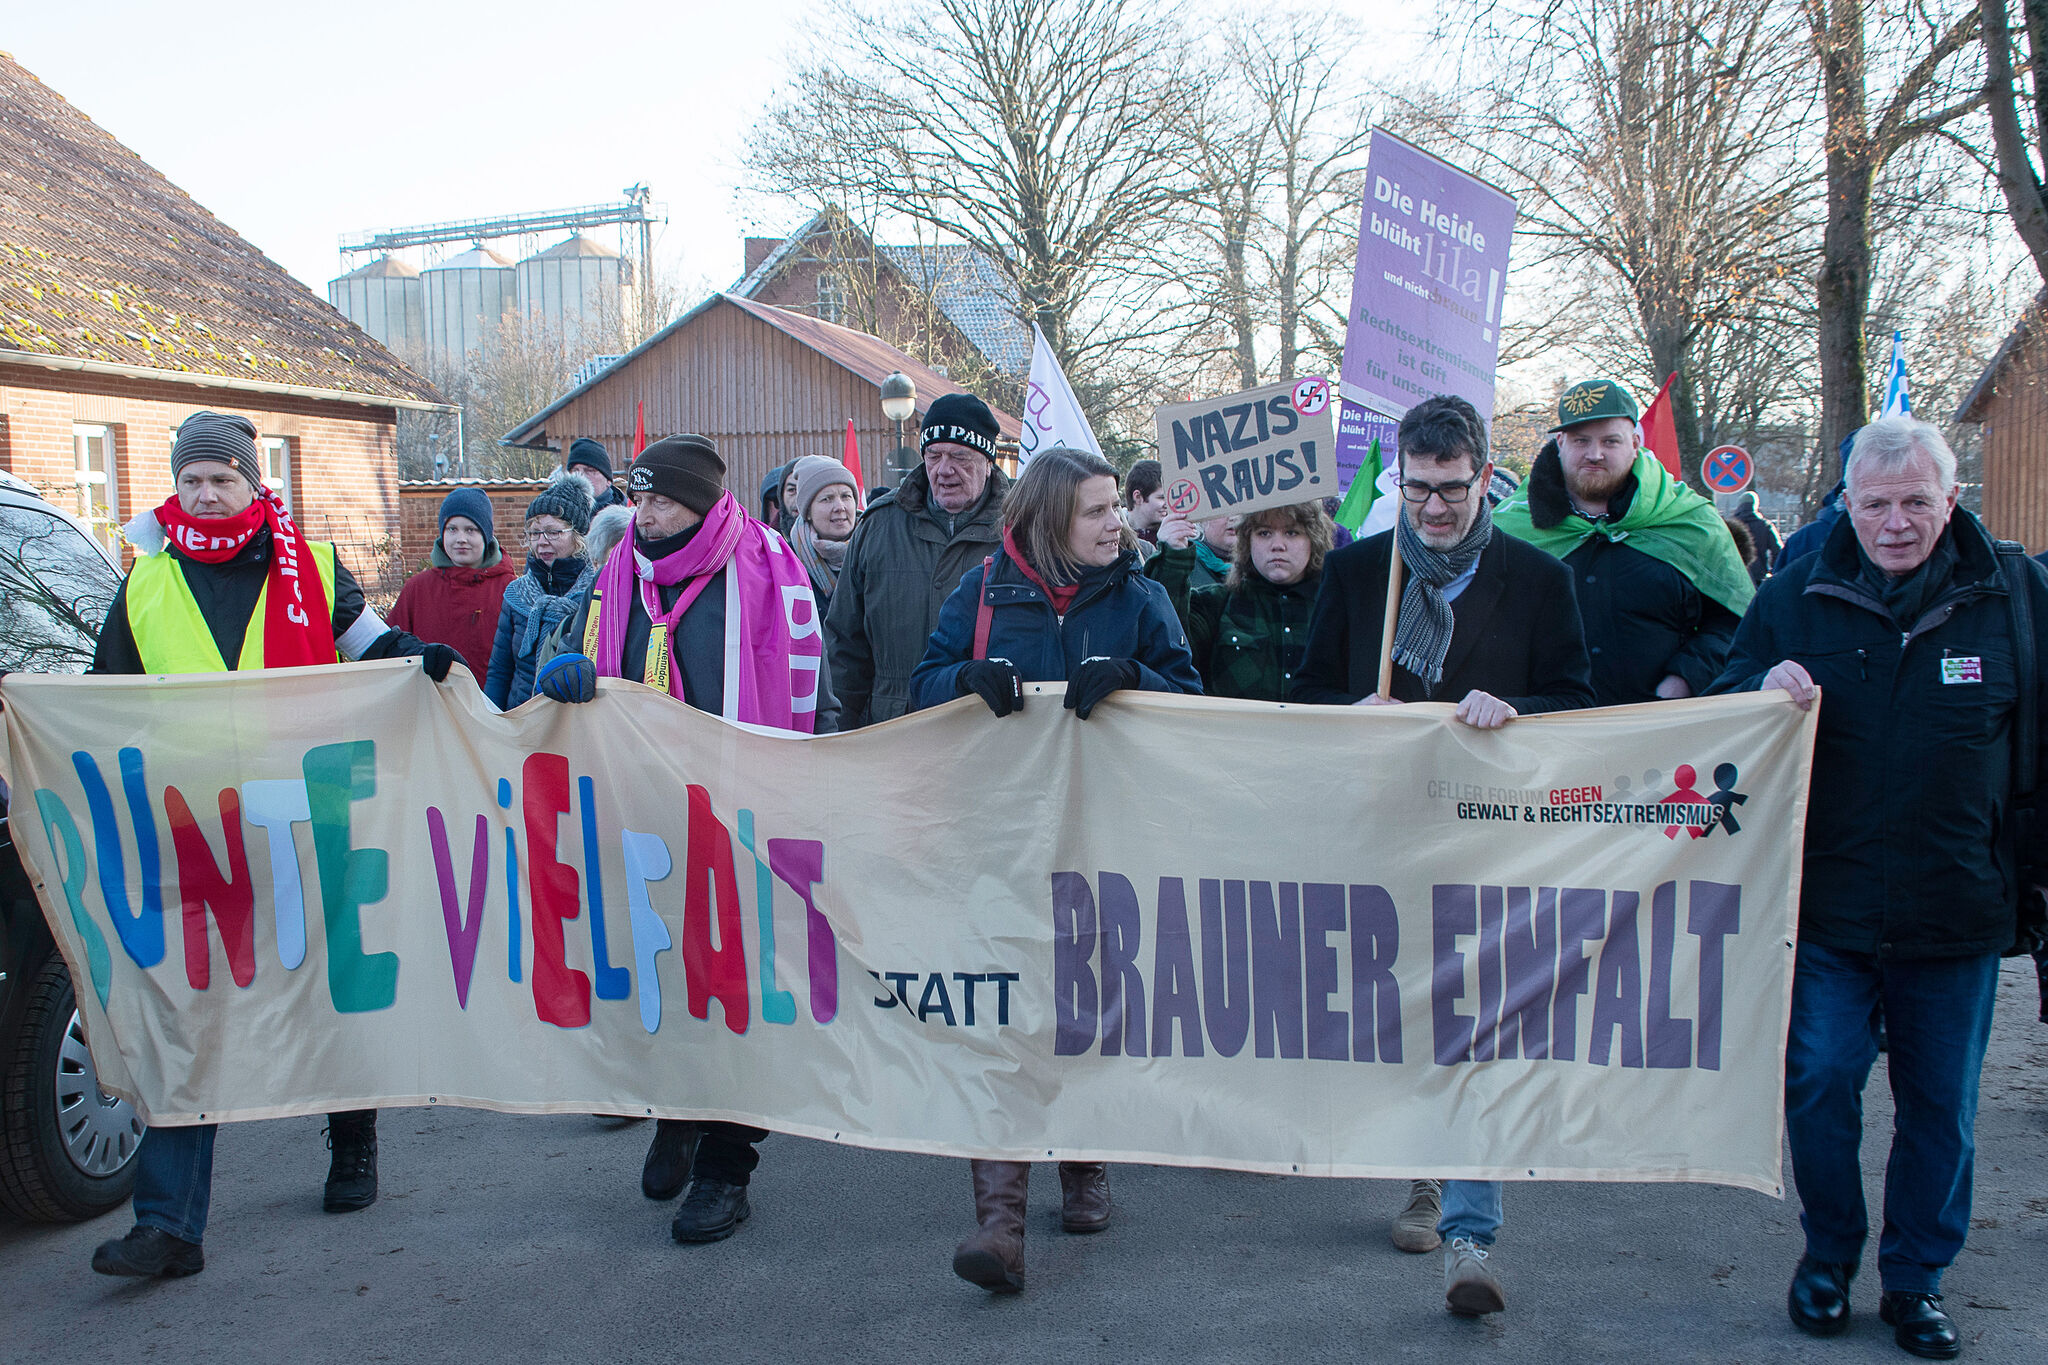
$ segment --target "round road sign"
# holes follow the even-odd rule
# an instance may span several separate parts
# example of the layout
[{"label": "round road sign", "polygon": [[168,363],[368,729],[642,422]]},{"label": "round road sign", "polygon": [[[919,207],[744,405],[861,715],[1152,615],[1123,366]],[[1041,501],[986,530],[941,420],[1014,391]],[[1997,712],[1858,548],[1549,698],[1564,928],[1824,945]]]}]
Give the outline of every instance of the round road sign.
[{"label": "round road sign", "polygon": [[1192,480],[1179,479],[1168,487],[1168,510],[1177,515],[1183,515],[1194,510],[1199,506],[1201,499],[1197,485]]},{"label": "round road sign", "polygon": [[1322,377],[1309,377],[1296,382],[1292,392],[1292,404],[1297,413],[1307,416],[1319,415],[1328,406],[1330,395],[1329,381]]},{"label": "round road sign", "polygon": [[1754,473],[1754,464],[1748,452],[1739,446],[1723,445],[1709,452],[1702,463],[1702,478],[1709,488],[1718,493],[1732,494],[1742,492],[1750,483]]}]

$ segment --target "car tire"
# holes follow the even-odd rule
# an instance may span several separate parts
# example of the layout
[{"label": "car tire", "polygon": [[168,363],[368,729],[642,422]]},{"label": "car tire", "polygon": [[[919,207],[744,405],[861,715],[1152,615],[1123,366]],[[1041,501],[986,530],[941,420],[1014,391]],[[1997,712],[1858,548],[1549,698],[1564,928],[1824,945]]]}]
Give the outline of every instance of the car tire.
[{"label": "car tire", "polygon": [[[79,1025],[73,986],[62,957],[51,952],[31,975],[19,1029],[0,1058],[0,1181],[0,1204],[21,1219],[42,1222],[77,1221],[97,1217],[128,1202],[136,1176],[135,1157],[144,1129],[130,1106],[102,1098]],[[76,1156],[65,1138],[69,1131],[81,1147]]]}]

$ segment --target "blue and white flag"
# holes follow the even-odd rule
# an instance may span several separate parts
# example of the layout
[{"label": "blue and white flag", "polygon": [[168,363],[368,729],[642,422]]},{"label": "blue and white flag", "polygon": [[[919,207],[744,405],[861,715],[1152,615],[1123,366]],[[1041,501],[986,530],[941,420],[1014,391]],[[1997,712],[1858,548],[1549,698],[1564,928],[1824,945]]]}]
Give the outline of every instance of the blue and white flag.
[{"label": "blue and white flag", "polygon": [[1911,408],[1901,334],[1895,330],[1890,361],[1888,366],[1885,392],[1879,419],[1911,415]]}]

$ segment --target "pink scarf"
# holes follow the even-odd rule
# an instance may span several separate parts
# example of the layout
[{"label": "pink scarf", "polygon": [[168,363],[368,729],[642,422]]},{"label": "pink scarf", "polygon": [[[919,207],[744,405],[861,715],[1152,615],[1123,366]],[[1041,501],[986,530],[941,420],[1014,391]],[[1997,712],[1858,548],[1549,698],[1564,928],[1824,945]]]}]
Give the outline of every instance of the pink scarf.
[{"label": "pink scarf", "polygon": [[[637,592],[651,622],[665,626],[671,643],[680,619],[721,568],[727,570],[724,670],[724,715],[730,720],[813,734],[823,659],[822,629],[806,570],[780,535],[747,514],[728,490],[708,512],[698,532],[682,549],[655,562],[643,558],[629,534],[608,556],[596,582],[601,595],[596,664],[600,676],[621,677],[631,594]],[[674,663],[668,670],[670,694],[685,701],[683,669]],[[661,609],[659,587],[688,583],[670,610]]]}]

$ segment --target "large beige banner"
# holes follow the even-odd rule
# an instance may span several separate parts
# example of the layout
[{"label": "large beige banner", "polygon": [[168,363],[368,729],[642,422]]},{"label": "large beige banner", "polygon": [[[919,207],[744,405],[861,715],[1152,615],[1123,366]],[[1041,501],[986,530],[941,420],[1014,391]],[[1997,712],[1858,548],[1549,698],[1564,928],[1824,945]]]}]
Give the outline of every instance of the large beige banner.
[{"label": "large beige banner", "polygon": [[440,687],[398,663],[220,677],[6,679],[13,831],[71,967],[102,1080],[162,1123],[246,1119],[389,1104],[723,1118],[846,1143],[954,1155],[1140,1161],[1317,1175],[1714,1181],[1779,1192],[1782,1059],[1813,722],[1775,693],[1526,719],[1479,733],[1434,704],[1357,711],[1122,692],[1082,723],[1044,686],[1000,721],[973,698],[851,735],[799,739],[728,724],[631,683],[607,682],[592,705],[535,703],[501,716],[462,677]]}]

